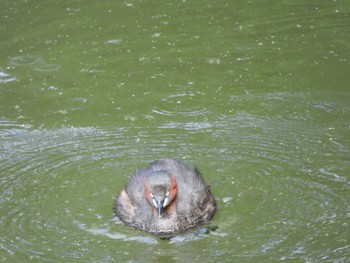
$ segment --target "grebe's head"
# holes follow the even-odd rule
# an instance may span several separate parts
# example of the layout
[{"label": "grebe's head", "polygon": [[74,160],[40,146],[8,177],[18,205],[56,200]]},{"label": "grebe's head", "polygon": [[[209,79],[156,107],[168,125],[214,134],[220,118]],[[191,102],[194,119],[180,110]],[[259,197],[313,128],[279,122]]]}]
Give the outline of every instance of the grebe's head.
[{"label": "grebe's head", "polygon": [[150,174],[144,182],[144,192],[146,200],[156,209],[158,213],[158,217],[161,218],[163,212],[171,203],[175,202],[176,197],[178,192],[177,183],[175,177],[171,175],[166,171],[158,171]]}]

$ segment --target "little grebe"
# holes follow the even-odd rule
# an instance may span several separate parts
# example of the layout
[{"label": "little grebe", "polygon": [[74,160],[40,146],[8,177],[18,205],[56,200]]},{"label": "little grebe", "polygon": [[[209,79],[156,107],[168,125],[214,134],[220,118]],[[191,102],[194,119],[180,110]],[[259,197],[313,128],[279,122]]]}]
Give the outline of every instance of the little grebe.
[{"label": "little grebe", "polygon": [[187,167],[180,161],[173,159],[161,159],[153,162],[150,166],[137,170],[136,174],[132,177],[117,199],[114,208],[115,213],[126,225],[160,236],[170,236],[174,234],[182,232],[198,224],[209,221],[214,215],[216,211],[216,201],[208,186],[204,181],[198,170]]}]

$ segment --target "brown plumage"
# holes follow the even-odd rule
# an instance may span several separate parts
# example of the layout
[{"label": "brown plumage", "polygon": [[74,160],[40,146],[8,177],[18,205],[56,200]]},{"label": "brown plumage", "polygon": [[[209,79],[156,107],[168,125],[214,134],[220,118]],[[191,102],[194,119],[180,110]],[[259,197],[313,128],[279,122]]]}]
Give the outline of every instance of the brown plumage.
[{"label": "brown plumage", "polygon": [[208,186],[204,181],[198,170],[187,167],[183,162],[173,159],[162,159],[154,162],[149,166],[139,169],[136,173],[130,180],[117,199],[114,208],[115,214],[127,225],[160,236],[170,236],[184,231],[198,224],[209,221],[214,215],[216,211],[216,201]]}]

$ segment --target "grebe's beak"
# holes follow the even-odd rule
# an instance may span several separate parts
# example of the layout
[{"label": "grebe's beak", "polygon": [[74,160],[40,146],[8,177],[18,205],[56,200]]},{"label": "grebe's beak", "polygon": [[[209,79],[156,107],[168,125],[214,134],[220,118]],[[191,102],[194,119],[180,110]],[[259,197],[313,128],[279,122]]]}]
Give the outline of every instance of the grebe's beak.
[{"label": "grebe's beak", "polygon": [[161,218],[161,214],[163,207],[162,202],[159,200],[155,201],[157,202],[158,216],[160,218]]},{"label": "grebe's beak", "polygon": [[158,213],[158,217],[161,218],[161,213],[164,206],[163,205],[162,200],[158,200],[158,198],[155,198],[151,192],[150,195],[151,199],[152,197],[152,202],[154,207],[157,208]]}]

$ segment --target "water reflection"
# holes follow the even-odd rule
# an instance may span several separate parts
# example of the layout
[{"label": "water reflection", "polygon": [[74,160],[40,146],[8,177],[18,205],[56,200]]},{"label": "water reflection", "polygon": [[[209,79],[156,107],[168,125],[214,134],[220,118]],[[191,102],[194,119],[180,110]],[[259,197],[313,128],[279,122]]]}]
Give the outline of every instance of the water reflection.
[{"label": "water reflection", "polygon": [[5,72],[0,68],[0,84],[5,84],[9,82],[17,81],[17,79],[10,74],[9,74]]},{"label": "water reflection", "polygon": [[80,229],[86,231],[95,235],[100,235],[108,237],[108,238],[113,239],[125,241],[132,241],[149,244],[150,245],[154,244],[158,244],[158,242],[156,238],[148,236],[128,236],[124,234],[118,233],[111,233],[111,229],[101,228],[89,228],[84,224],[77,222],[75,222]]}]

